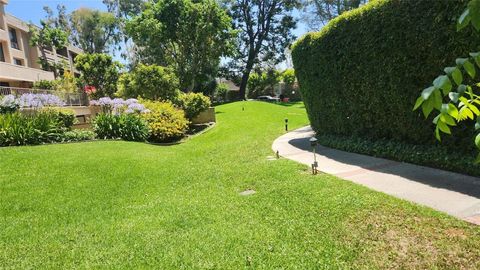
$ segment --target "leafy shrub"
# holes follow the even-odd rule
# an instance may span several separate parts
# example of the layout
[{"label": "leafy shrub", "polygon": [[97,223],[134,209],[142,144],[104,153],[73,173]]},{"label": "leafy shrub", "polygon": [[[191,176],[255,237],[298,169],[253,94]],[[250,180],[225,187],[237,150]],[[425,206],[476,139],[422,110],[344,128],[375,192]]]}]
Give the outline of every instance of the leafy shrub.
[{"label": "leafy shrub", "polygon": [[180,139],[185,136],[189,123],[185,116],[183,111],[174,107],[172,103],[168,102],[146,101],[142,101],[142,102],[150,112],[142,115],[149,125],[150,133],[148,141],[157,143],[166,142],[172,142]]},{"label": "leafy shrub", "polygon": [[57,114],[50,111],[40,111],[33,114],[23,114],[19,112],[4,114],[0,114],[0,146],[31,145],[61,141],[63,136],[64,130],[58,120]]},{"label": "leafy shrub", "polygon": [[465,155],[461,153],[449,150],[443,147],[430,145],[418,145],[389,140],[375,140],[349,136],[327,135],[321,135],[317,138],[322,145],[346,151],[395,160],[403,162],[406,162],[458,172],[475,176],[480,176],[480,165],[473,163],[475,159],[474,155]]},{"label": "leafy shrub", "polygon": [[40,80],[33,83],[33,88],[40,89],[53,90],[55,88],[56,82],[57,81],[51,80]]},{"label": "leafy shrub", "polygon": [[283,82],[288,85],[292,86],[295,82],[296,81],[295,70],[293,69],[286,69],[286,70],[282,72],[281,77]]},{"label": "leafy shrub", "polygon": [[94,86],[96,90],[91,96],[95,98],[105,96],[112,96],[117,90],[117,82],[120,76],[119,72],[122,65],[118,62],[113,60],[113,58],[109,55],[96,53],[94,54],[84,54],[78,55],[75,59],[75,66],[82,75],[80,79],[84,85]]},{"label": "leafy shrub", "polygon": [[72,109],[62,108],[45,108],[41,110],[44,111],[49,112],[55,115],[60,126],[65,128],[69,130],[70,129],[71,129],[76,122],[77,121],[75,113]]},{"label": "leafy shrub", "polygon": [[93,131],[87,130],[74,130],[70,131],[67,131],[63,136],[63,141],[66,142],[74,142],[85,141],[94,140],[95,138],[95,134]]},{"label": "leafy shrub", "polygon": [[[312,127],[319,134],[350,135],[373,139],[391,139],[416,144],[435,144],[433,125],[425,125],[420,111],[412,111],[415,101],[423,89],[430,85],[432,79],[460,55],[466,55],[477,48],[480,40],[478,33],[469,31],[456,32],[455,21],[465,8],[467,2],[463,0],[418,0],[414,1],[392,0],[372,1],[360,8],[343,14],[332,21],[319,32],[308,34],[294,44],[292,55],[296,73]],[[474,146],[471,140],[473,133],[460,125],[454,138],[444,138],[444,145],[469,153]]]},{"label": "leafy shrub", "polygon": [[281,78],[281,74],[276,70],[271,69],[266,72],[260,73],[251,73],[247,84],[248,93],[247,94],[249,98],[255,98],[262,95],[274,95],[274,86],[279,83]]},{"label": "leafy shrub", "polygon": [[187,118],[187,119],[191,120],[197,116],[203,111],[207,110],[211,106],[211,102],[209,98],[200,93],[183,93],[179,96],[178,103],[179,107],[183,109]]},{"label": "leafy shrub", "polygon": [[135,98],[140,97],[146,99],[154,100],[175,101],[179,94],[179,80],[172,69],[155,65],[139,65],[130,73],[126,73],[121,76],[118,85],[119,90],[116,95],[126,98]]},{"label": "leafy shrub", "polygon": [[222,102],[226,100],[227,96],[226,96],[229,89],[228,85],[224,83],[219,83],[216,87],[214,95],[214,100],[220,102]]},{"label": "leafy shrub", "polygon": [[65,72],[62,77],[54,81],[53,85],[53,89],[56,91],[64,93],[74,93],[79,91],[79,89],[77,79],[71,71],[65,71]]},{"label": "leafy shrub", "polygon": [[120,139],[128,141],[145,141],[149,133],[147,123],[143,120],[141,116],[137,114],[122,114],[116,115],[108,113],[101,113],[96,116],[93,124],[93,128],[97,138],[104,139]]},{"label": "leafy shrub", "polygon": [[59,78],[55,80],[43,80],[37,81],[33,83],[33,88],[40,89],[52,90],[63,93],[74,93],[79,91],[78,82],[77,77],[76,79],[72,71],[65,71],[63,75]]}]

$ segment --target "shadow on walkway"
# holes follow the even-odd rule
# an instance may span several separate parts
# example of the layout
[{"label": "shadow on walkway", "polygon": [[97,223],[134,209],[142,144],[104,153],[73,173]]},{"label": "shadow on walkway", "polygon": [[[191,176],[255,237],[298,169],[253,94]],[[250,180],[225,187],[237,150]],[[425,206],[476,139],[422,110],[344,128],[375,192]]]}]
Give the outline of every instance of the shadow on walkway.
[{"label": "shadow on walkway", "polygon": [[[480,199],[480,178],[460,174],[421,166],[378,158],[352,153],[320,146],[317,146],[317,152],[318,154],[332,160],[350,165],[357,166],[369,171],[371,171],[400,176],[416,182],[422,183],[434,187],[454,191]],[[289,144],[297,148],[308,151],[312,150],[309,142],[309,138],[290,139]],[[343,172],[334,174],[341,177]]]}]

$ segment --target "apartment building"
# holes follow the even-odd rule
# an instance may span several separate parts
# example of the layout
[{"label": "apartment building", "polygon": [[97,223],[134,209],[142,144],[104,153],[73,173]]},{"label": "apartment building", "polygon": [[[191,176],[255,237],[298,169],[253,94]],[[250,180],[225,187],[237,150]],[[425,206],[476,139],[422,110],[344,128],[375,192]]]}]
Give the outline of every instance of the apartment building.
[{"label": "apartment building", "polygon": [[[8,3],[8,0],[0,0],[0,86],[30,88],[35,81],[44,80],[54,80],[54,73],[49,71],[44,71],[38,61],[41,54],[40,50],[36,47],[30,46],[29,42],[30,36],[28,23],[17,18],[10,14],[5,13],[5,7]],[[64,61],[67,65],[66,69],[73,70],[78,76],[78,72],[74,69],[73,62],[76,56],[82,53],[82,50],[71,45],[66,48],[59,50],[52,49],[51,51],[47,51],[47,57],[49,61],[59,63]]]}]

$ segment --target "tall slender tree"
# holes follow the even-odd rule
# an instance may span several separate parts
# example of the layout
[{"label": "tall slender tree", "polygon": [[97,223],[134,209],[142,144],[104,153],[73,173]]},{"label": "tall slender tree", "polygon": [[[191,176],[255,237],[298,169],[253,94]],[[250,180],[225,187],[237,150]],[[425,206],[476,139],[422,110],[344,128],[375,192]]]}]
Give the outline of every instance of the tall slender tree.
[{"label": "tall slender tree", "polygon": [[225,3],[229,10],[234,22],[234,28],[241,31],[238,37],[237,50],[235,55],[229,65],[241,73],[240,94],[240,98],[244,99],[245,97],[248,80],[251,72],[258,63],[270,61],[275,64],[285,60],[285,50],[292,42],[295,38],[291,31],[296,27],[296,21],[292,14],[293,9],[299,7],[299,0],[230,0]]},{"label": "tall slender tree", "polygon": [[66,25],[64,26],[66,15],[64,6],[58,5],[58,16],[55,16],[53,11],[48,7],[44,7],[44,10],[47,14],[45,19],[41,20],[41,27],[31,24],[29,26],[31,35],[30,44],[32,46],[37,46],[40,51],[40,57],[39,62],[44,70],[52,71],[56,79],[60,75],[60,70],[64,67],[65,63],[59,62],[52,62],[48,60],[47,51],[50,51],[54,49],[62,49],[68,45],[68,32],[65,31]]},{"label": "tall slender tree", "polygon": [[144,10],[147,0],[103,0],[103,3],[106,5],[108,12],[114,14],[118,21],[118,25],[121,36],[122,44],[118,46],[121,52],[121,57],[126,60],[127,60],[129,69],[133,69],[141,61],[138,58],[138,54],[137,52],[139,49],[129,36],[126,31],[126,25],[127,21],[133,17],[137,16]]}]

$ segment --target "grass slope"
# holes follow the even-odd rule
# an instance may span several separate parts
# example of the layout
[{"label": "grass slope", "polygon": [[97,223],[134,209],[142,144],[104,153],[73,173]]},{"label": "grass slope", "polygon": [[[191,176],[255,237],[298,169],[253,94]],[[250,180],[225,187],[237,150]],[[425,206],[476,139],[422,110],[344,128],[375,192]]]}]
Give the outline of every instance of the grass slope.
[{"label": "grass slope", "polygon": [[[267,161],[272,141],[283,132],[283,120],[288,117],[291,128],[305,125],[307,121],[303,107],[299,104],[290,107],[256,102],[242,102],[217,107],[218,124],[214,129],[183,144],[165,147],[138,143],[104,141],[85,143],[0,149],[0,268],[98,268],[214,269],[271,268],[308,269],[347,268],[480,268],[480,229],[432,210],[390,197],[328,175],[311,176],[304,166],[287,160]],[[244,189],[255,189],[257,193],[250,196],[239,196]]]}]

